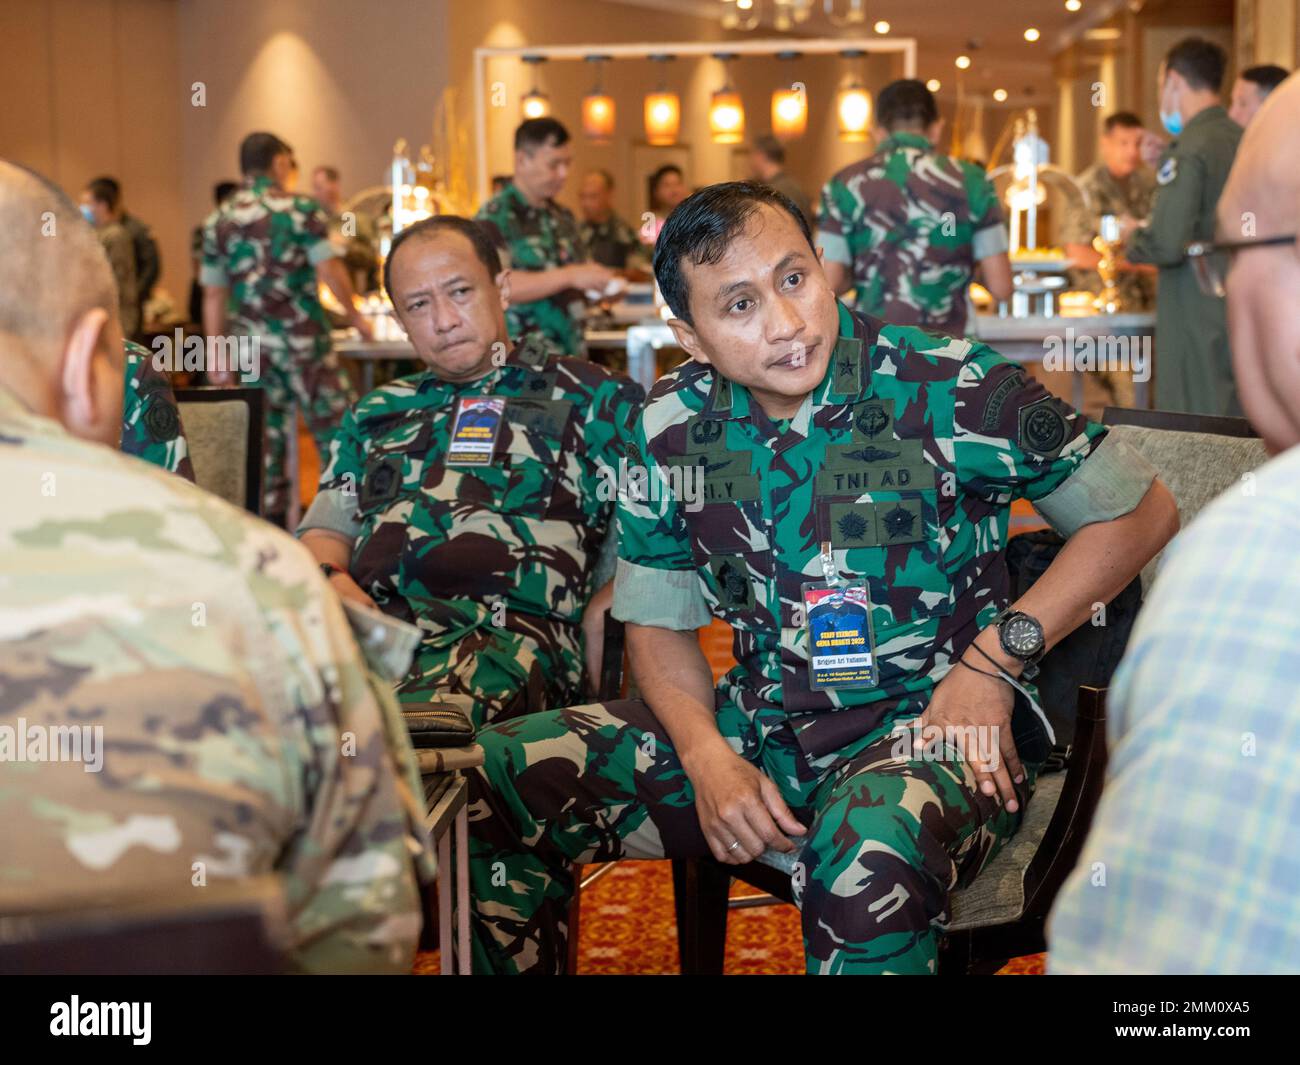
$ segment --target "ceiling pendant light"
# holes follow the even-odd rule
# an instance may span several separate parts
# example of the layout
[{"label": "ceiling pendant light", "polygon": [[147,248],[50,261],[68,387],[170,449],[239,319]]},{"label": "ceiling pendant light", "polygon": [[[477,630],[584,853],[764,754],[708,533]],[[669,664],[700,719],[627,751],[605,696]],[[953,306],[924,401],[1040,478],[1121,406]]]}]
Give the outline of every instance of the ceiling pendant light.
[{"label": "ceiling pendant light", "polygon": [[[773,134],[781,140],[789,140],[803,136],[806,130],[808,117],[808,107],[806,87],[802,81],[793,81],[788,87],[775,90],[772,95],[771,106],[771,124]],[[800,53],[792,51],[784,51],[777,54],[778,59],[788,60],[800,58]]]},{"label": "ceiling pendant light", "polygon": [[[847,142],[865,142],[868,138],[872,112],[872,101],[870,93],[855,77],[837,93],[836,109],[838,124],[838,133],[841,140]],[[844,58],[852,60],[862,57],[865,53],[859,50],[848,50],[840,54]]]},{"label": "ceiling pendant light", "polygon": [[549,116],[551,112],[550,101],[548,96],[538,89],[536,67],[545,61],[545,56],[527,55],[522,57],[522,61],[534,68],[532,89],[521,98],[521,109],[524,119],[535,119]]},{"label": "ceiling pendant light", "polygon": [[709,116],[711,138],[715,144],[738,144],[744,139],[744,109],[740,93],[731,85],[728,64],[736,56],[731,53],[716,53],[713,57],[724,63],[724,85],[712,94]]},{"label": "ceiling pendant light", "polygon": [[613,135],[615,127],[616,108],[614,99],[603,90],[603,64],[609,57],[595,55],[586,57],[586,61],[595,63],[597,67],[597,76],[596,83],[590,93],[583,97],[582,106],[582,119],[584,134],[590,139],[596,142],[608,142]]},{"label": "ceiling pendant light", "polygon": [[647,142],[653,146],[670,146],[676,143],[680,129],[681,115],[680,97],[675,93],[669,90],[666,83],[666,64],[674,58],[670,55],[653,55],[648,58],[662,66],[658,87],[644,98],[644,123]]}]

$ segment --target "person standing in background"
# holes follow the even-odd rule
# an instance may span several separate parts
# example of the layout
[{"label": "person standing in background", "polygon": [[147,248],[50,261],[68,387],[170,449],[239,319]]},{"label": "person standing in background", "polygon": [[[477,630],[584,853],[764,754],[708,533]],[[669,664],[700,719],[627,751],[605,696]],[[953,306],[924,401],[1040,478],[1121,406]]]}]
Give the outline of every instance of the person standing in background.
[{"label": "person standing in background", "polygon": [[116,202],[115,219],[126,230],[132,241],[136,271],[140,329],[146,321],[145,307],[152,294],[160,275],[161,267],[160,251],[148,225],[127,212],[119,181],[109,176],[96,179],[107,189],[111,189]]},{"label": "person standing in background", "polygon": [[[326,283],[363,339],[374,336],[359,308],[337,248],[329,241],[326,216],[315,200],[292,194],[295,165],[291,148],[273,133],[249,133],[240,146],[240,163],[245,183],[205,223],[200,279],[204,286],[203,330],[210,339],[225,336],[228,325],[235,336],[256,338],[260,349],[259,377],[250,383],[266,390],[266,471],[263,516],[281,525],[287,521],[289,474],[285,464],[288,436],[298,428],[292,418],[296,404],[300,407],[322,457],[329,455],[329,443],[345,411],[357,397],[332,348],[329,325],[316,292],[317,282]],[[215,373],[209,368],[209,380],[218,384],[234,383],[234,372]]]},{"label": "person standing in background", "polygon": [[80,209],[83,216],[94,228],[107,256],[117,288],[121,328],[126,339],[133,339],[138,334],[141,322],[138,282],[135,251],[130,235],[117,218],[119,195],[116,183],[99,177],[88,184],[81,194]]},{"label": "person standing in background", "polygon": [[1226,54],[1216,43],[1192,37],[1175,44],[1160,66],[1158,80],[1161,121],[1172,138],[1157,161],[1155,201],[1149,223],[1143,225],[1131,217],[1121,219],[1121,235],[1125,239],[1128,261],[1158,266],[1155,384],[1155,407],[1165,411],[1240,416],[1242,412],[1232,374],[1224,301],[1202,293],[1184,251],[1189,243],[1213,238],[1216,206],[1233,162],[1242,131],[1222,107],[1219,96],[1226,65]]},{"label": "person standing in background", "polygon": [[968,289],[978,263],[981,281],[996,301],[1010,299],[1012,286],[1007,233],[1000,204],[983,168],[936,151],[943,124],[933,95],[920,80],[903,79],[886,86],[877,97],[878,147],[873,155],[840,171],[823,187],[818,218],[818,245],[824,254],[825,275],[838,296],[856,287],[855,309],[898,325],[910,325],[953,337],[964,337],[967,323]]},{"label": "person standing in background", "polygon": [[506,254],[506,266],[510,269],[512,301],[506,315],[510,339],[518,341],[527,331],[541,334],[547,350],[559,355],[580,356],[584,353],[583,324],[585,317],[584,290],[603,291],[615,275],[608,267],[590,261],[573,214],[553,199],[562,191],[572,164],[572,147],[567,129],[554,118],[536,118],[523,122],[515,131],[515,167],[511,184],[481,207],[475,218],[483,221]]},{"label": "person standing in background", "polygon": [[339,169],[328,165],[319,165],[312,171],[312,194],[324,209],[329,219],[329,237],[340,249],[354,289],[359,293],[371,292],[378,287],[377,239],[372,222],[368,217],[354,212],[345,213]]},{"label": "person standing in background", "polygon": [[[189,303],[189,321],[202,326],[202,300],[203,292],[199,277],[201,267],[203,234],[206,219],[193,229],[191,239],[192,278]],[[239,183],[232,181],[220,181],[214,187],[213,192],[215,209],[219,209],[222,205],[239,187]]]},{"label": "person standing in background", "polygon": [[794,203],[810,227],[814,227],[816,219],[809,198],[800,185],[784,171],[785,148],[775,136],[768,134],[756,139],[750,151],[750,166],[753,179],[768,185],[784,195]]},{"label": "person standing in background", "polygon": [[1259,65],[1242,70],[1233,86],[1228,113],[1229,117],[1244,129],[1269,95],[1275,89],[1288,77],[1288,72],[1278,65]]}]

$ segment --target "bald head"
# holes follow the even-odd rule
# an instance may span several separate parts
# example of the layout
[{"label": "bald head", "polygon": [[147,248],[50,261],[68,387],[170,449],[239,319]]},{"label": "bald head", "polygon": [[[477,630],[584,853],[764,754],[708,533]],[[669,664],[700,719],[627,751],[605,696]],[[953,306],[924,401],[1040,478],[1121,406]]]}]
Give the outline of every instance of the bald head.
[{"label": "bald head", "polygon": [[99,239],[69,199],[48,181],[25,169],[0,160],[0,386],[12,392],[33,411],[61,420],[74,434],[113,443],[111,411],[103,408],[113,402],[105,375],[117,375],[116,419],[120,421],[123,352],[114,280]]},{"label": "bald head", "polygon": [[[1233,367],[1246,413],[1271,450],[1278,453],[1300,442],[1300,304],[1293,296],[1300,288],[1300,248],[1294,243],[1241,249],[1232,256],[1226,286]],[[1296,234],[1300,227],[1300,142],[1293,134],[1300,121],[1300,78],[1291,77],[1269,96],[1243,135],[1229,179],[1220,198],[1217,216],[1218,240],[1232,242]]]}]

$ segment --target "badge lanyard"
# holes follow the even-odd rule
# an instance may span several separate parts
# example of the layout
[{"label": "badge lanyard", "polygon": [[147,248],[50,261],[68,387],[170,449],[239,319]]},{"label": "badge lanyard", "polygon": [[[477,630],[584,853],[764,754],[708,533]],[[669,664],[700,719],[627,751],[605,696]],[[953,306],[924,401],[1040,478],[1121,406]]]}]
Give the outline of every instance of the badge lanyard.
[{"label": "badge lanyard", "polygon": [[871,603],[865,579],[847,580],[841,577],[835,563],[833,547],[831,541],[821,541],[819,555],[824,581],[804,583],[802,594],[808,644],[809,685],[812,690],[871,688],[878,683],[875,642],[871,622]]}]

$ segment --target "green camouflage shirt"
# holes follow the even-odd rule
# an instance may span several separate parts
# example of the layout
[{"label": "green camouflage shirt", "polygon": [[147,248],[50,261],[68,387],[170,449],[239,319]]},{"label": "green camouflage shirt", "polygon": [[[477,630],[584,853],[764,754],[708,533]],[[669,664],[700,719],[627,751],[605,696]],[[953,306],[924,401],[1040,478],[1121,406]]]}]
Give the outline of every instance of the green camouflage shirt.
[{"label": "green camouflage shirt", "polygon": [[10,504],[0,510],[0,876],[0,913],[16,913],[144,894],[192,900],[196,889],[274,873],[285,888],[292,964],[306,972],[410,971],[422,919],[412,856],[431,874],[415,759],[389,688],[373,680],[339,604],[306,551],[284,533],[169,474],[68,434],[56,422],[32,415],[0,389],[0,476]]},{"label": "green camouflage shirt", "polygon": [[623,269],[635,264],[646,269],[651,249],[642,244],[635,231],[618,214],[611,214],[605,221],[597,223],[584,220],[579,226],[580,236],[592,260],[615,269]]},{"label": "green camouflage shirt", "polygon": [[[1108,214],[1118,217],[1128,215],[1140,221],[1149,218],[1155,189],[1154,173],[1143,166],[1124,180],[1116,179],[1100,159],[1081,174],[1077,180],[1087,199],[1086,203],[1079,201],[1070,203],[1066,210],[1059,242],[1084,244],[1091,247],[1093,239],[1099,234],[1101,216]],[[1147,310],[1154,304],[1154,278],[1129,271],[1119,273],[1118,283],[1124,310],[1133,311]],[[1070,279],[1073,286],[1097,292],[1101,289],[1101,278],[1095,269],[1084,270],[1071,270]]]},{"label": "green camouflage shirt", "polygon": [[200,283],[209,286],[229,286],[230,332],[294,347],[321,349],[321,337],[327,350],[330,325],[318,298],[315,268],[322,261],[339,256],[341,251],[328,239],[328,218],[319,204],[313,199],[283,191],[266,176],[246,180],[243,186],[205,220]]},{"label": "green camouflage shirt", "polygon": [[[620,546],[614,617],[682,631],[719,617],[733,628],[736,666],[719,684],[719,727],[740,754],[752,761],[767,734],[789,721],[813,769],[836,763],[854,742],[881,735],[891,722],[920,713],[937,683],[981,628],[1009,601],[1009,579],[1004,554],[1012,499],[1042,500],[1069,482],[1105,433],[1101,426],[1086,420],[988,347],[854,315],[840,305],[840,338],[821,384],[788,423],[774,424],[745,390],[696,362],[685,363],[658,381],[644,406],[629,463],[700,470],[703,490],[695,507],[660,491],[621,494],[618,511]],[[869,689],[821,691],[810,689],[800,586],[822,579],[820,543],[829,541],[839,575],[867,579],[881,683]],[[1117,492],[1130,510],[1141,496]]]},{"label": "green camouflage shirt", "polygon": [[903,132],[890,135],[871,156],[841,170],[823,187],[818,218],[818,243],[828,260],[848,267],[856,287],[856,309],[898,325],[913,325],[948,336],[961,337],[966,328],[968,288],[976,261],[1008,250],[1002,210],[990,181],[981,167],[938,153],[922,135]]},{"label": "green camouflage shirt", "polygon": [[[556,690],[577,695],[582,677],[581,616],[593,590],[593,570],[613,521],[617,476],[644,391],[629,380],[587,361],[549,356],[535,338],[517,346],[504,363],[478,382],[447,384],[430,372],[400,379],[371,392],[348,412],[333,442],[318,494],[298,529],[325,528],[355,540],[350,572],[385,613],[420,626],[424,638],[407,686],[411,694],[427,690],[469,634],[504,629],[528,639],[530,650],[543,657]],[[469,467],[445,465],[459,399],[488,395],[509,397],[490,465]]]},{"label": "green camouflage shirt", "polygon": [[125,341],[126,365],[121,450],[183,477],[191,482],[195,479],[181,418],[167,374],[154,368],[150,351],[135,342]]},{"label": "green camouflage shirt", "polygon": [[[551,200],[539,207],[531,206],[512,182],[482,207],[475,217],[487,223],[506,250],[507,265],[514,271],[541,271],[585,261],[589,258],[573,213]],[[507,324],[511,338],[518,340],[527,332],[536,332],[544,338],[549,351],[562,356],[581,355],[584,349],[583,336],[585,302],[583,293],[571,287],[543,299],[526,303],[512,303],[507,312]]]}]

